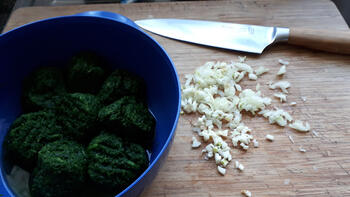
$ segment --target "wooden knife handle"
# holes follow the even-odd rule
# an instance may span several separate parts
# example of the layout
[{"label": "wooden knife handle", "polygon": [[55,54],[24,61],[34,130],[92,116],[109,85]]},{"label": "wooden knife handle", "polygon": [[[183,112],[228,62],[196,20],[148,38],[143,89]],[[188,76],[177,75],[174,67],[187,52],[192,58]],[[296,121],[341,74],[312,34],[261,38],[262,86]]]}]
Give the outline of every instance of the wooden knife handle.
[{"label": "wooden knife handle", "polygon": [[303,46],[309,48],[316,49],[324,51],[345,54],[350,54],[350,31],[346,31],[320,30],[307,29],[299,28],[290,28],[290,33],[288,41],[289,44]]}]

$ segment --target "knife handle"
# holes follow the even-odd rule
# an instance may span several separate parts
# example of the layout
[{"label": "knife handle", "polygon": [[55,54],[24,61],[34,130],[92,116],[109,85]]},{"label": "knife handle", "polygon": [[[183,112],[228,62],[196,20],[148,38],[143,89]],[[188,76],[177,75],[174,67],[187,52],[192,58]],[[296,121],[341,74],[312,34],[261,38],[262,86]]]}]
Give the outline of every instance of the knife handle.
[{"label": "knife handle", "polygon": [[316,49],[324,51],[345,54],[350,54],[350,31],[336,31],[322,30],[318,30],[299,28],[290,28],[290,33],[288,41],[289,44],[303,46],[309,48]]}]

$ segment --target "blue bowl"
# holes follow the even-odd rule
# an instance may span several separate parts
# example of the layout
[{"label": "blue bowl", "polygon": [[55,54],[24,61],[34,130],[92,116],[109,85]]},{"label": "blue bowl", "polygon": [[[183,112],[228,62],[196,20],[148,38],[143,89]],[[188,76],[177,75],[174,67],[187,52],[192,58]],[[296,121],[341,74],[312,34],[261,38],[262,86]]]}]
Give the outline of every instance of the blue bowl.
[{"label": "blue bowl", "polygon": [[72,56],[78,52],[85,51],[93,51],[100,55],[117,68],[127,69],[145,79],[148,89],[148,104],[150,110],[156,118],[156,133],[153,145],[151,149],[150,165],[134,182],[116,196],[138,196],[146,186],[150,184],[156,175],[161,165],[165,161],[172,142],[180,111],[180,83],[174,65],[164,49],[154,40],[138,28],[132,21],[125,17],[115,13],[100,11],[90,11],[71,16],[56,17],[31,23],[0,35],[0,153],[0,180],[0,194],[7,196],[15,196],[6,179],[6,172],[7,163],[3,158],[3,142],[10,125],[21,113],[20,97],[22,80],[38,66],[44,65],[61,67]]}]

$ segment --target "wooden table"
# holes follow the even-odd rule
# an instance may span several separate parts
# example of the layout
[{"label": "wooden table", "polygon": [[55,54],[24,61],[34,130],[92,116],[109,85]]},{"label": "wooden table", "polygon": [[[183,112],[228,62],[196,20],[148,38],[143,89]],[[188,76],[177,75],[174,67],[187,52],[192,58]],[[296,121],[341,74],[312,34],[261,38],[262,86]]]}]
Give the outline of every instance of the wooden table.
[{"label": "wooden table", "polygon": [[[279,68],[277,60],[281,58],[289,61],[288,70],[284,79],[289,81],[292,85],[288,98],[289,102],[296,101],[298,106],[292,107],[287,104],[281,104],[273,98],[273,104],[284,109],[292,114],[296,118],[309,121],[313,129],[317,132],[319,136],[298,133],[287,128],[284,129],[274,125],[269,125],[265,119],[245,116],[244,121],[252,130],[254,135],[260,142],[260,148],[251,148],[246,152],[235,148],[232,152],[234,160],[238,160],[245,165],[246,169],[242,172],[235,170],[231,162],[225,176],[219,176],[214,161],[207,161],[203,160],[200,149],[192,150],[190,144],[192,134],[188,116],[181,116],[178,125],[175,140],[167,161],[150,187],[144,192],[142,196],[172,196],[176,197],[203,196],[240,196],[241,189],[248,189],[256,196],[350,196],[350,57],[308,50],[283,44],[269,48],[260,56],[248,55],[248,63],[254,67],[262,65],[267,67],[272,71],[257,80],[262,85],[262,92],[266,95],[270,95],[274,92],[266,87],[265,82],[276,79],[275,74]],[[88,10],[106,10],[120,13],[132,19],[155,18],[186,18],[211,20],[262,25],[287,26],[347,30],[346,24],[334,5],[329,0],[261,0],[257,1],[249,0],[233,0],[227,1],[152,3],[145,3],[122,5],[117,4],[59,7],[33,7],[16,10],[12,15],[6,27],[5,31],[26,23],[36,20],[55,16],[72,14]],[[215,60],[225,61],[236,60],[240,53],[189,44],[164,38],[151,34],[167,51],[174,62],[182,82],[186,73],[191,73],[198,67],[208,61]],[[273,134],[276,139],[273,143],[265,141],[264,136],[268,133]],[[254,87],[256,82],[246,81],[242,82],[243,87]],[[294,136],[295,145],[289,141],[288,135]],[[306,153],[299,152],[300,145],[306,149]],[[301,100],[300,96],[307,97],[306,103]]]}]

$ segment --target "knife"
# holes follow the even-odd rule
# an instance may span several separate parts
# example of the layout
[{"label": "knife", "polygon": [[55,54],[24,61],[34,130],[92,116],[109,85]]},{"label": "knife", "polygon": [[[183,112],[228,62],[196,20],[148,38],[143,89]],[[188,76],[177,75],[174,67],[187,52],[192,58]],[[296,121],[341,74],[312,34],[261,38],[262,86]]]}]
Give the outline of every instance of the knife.
[{"label": "knife", "polygon": [[271,27],[243,24],[239,24],[197,20],[172,19],[146,19],[134,21],[136,24],[146,30],[165,37],[197,44],[239,51],[261,54],[266,47],[274,43],[281,42],[285,42],[289,44],[302,46],[308,48],[337,53],[350,54],[350,32],[346,31],[324,30],[320,30],[299,28]]}]

